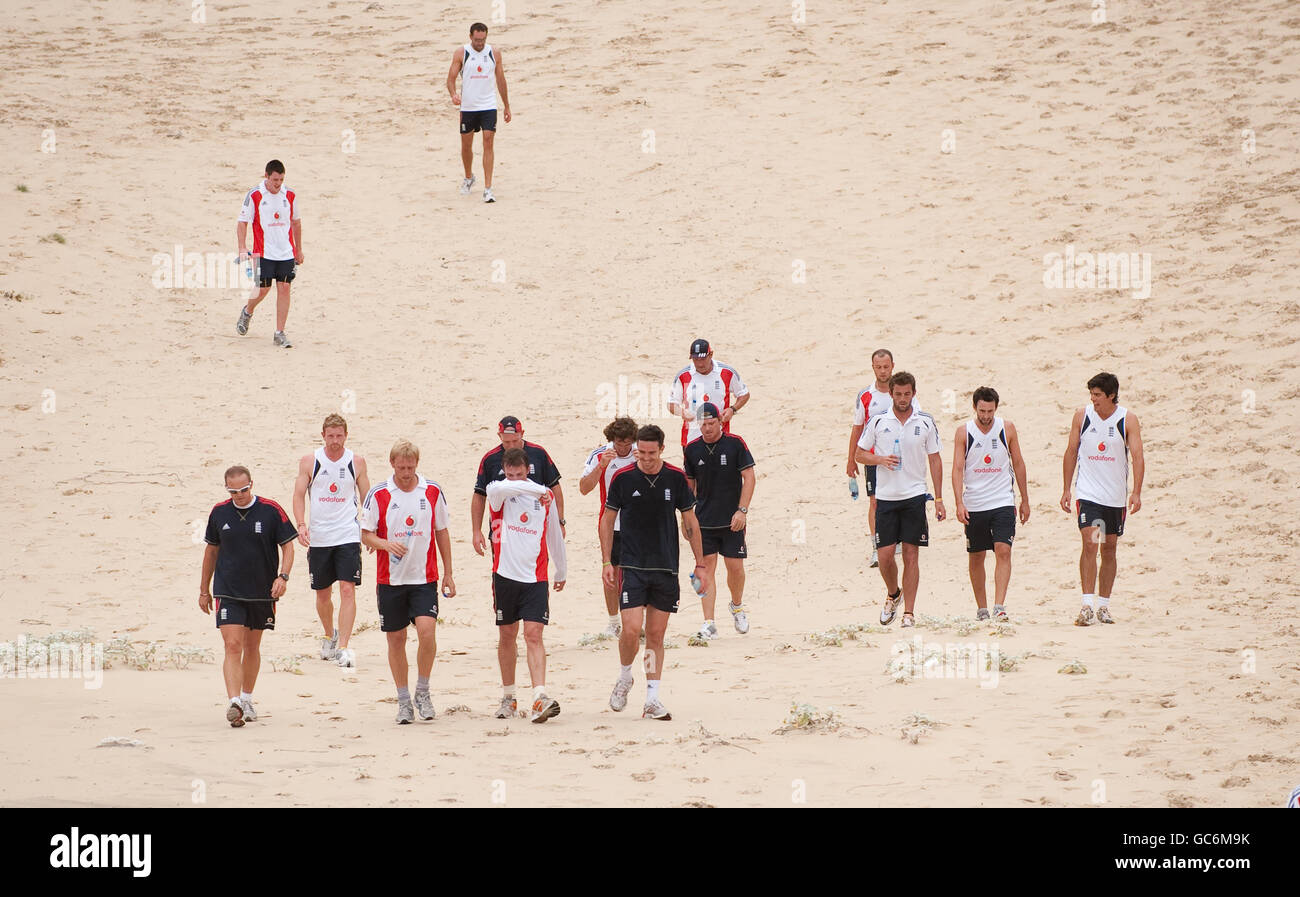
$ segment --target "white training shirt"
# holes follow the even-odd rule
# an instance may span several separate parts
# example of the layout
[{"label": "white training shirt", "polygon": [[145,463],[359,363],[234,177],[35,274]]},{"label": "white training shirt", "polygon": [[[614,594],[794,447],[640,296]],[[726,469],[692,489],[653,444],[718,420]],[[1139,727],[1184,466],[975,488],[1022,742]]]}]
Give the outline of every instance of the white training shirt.
[{"label": "white training shirt", "polygon": [[301,220],[300,207],[296,193],[282,183],[278,192],[271,194],[265,180],[247,192],[237,221],[252,224],[253,236],[253,254],[274,261],[290,260],[296,257],[294,238],[292,232],[291,221]]},{"label": "white training shirt", "polygon": [[467,43],[463,48],[461,103],[461,110],[467,112],[493,110],[497,109],[495,76],[496,62],[493,47],[486,43],[482,51],[474,51],[472,46]]},{"label": "white training shirt", "polygon": [[[855,401],[853,411],[853,426],[864,426],[866,421],[875,416],[887,412],[892,406],[892,398],[887,391],[876,390],[874,382],[870,387],[859,392]],[[914,397],[911,404],[914,411],[921,411],[922,407],[918,400]]]},{"label": "white training shirt", "polygon": [[1117,406],[1109,418],[1101,421],[1095,409],[1090,408],[1085,411],[1079,435],[1076,498],[1112,508],[1126,508],[1127,502],[1128,452],[1126,441],[1126,407]]},{"label": "white training shirt", "polygon": [[895,439],[899,441],[898,455],[903,459],[899,469],[894,470],[882,465],[877,466],[876,495],[877,500],[896,501],[927,494],[928,455],[940,452],[940,441],[936,424],[930,414],[913,410],[905,422],[900,421],[892,405],[889,411],[871,418],[864,427],[857,447],[882,455],[895,454]]},{"label": "white training shirt", "polygon": [[316,449],[308,492],[309,506],[309,540],[312,547],[327,547],[360,542],[360,528],[357,518],[358,499],[353,451],[345,448],[340,460],[330,461],[323,446]]},{"label": "white training shirt", "polygon": [[[636,452],[632,449],[626,457],[615,457],[606,468],[599,482],[600,488],[600,512],[597,519],[598,526],[605,509],[605,505],[609,485],[615,474],[623,469],[636,463]],[[608,450],[614,450],[614,445],[612,441],[593,450],[589,455],[584,467],[582,475],[584,478],[599,467],[601,454]],[[615,533],[620,530],[621,512],[617,513],[614,526]]]},{"label": "white training shirt", "polygon": [[408,549],[403,559],[394,558],[388,551],[377,551],[377,583],[384,585],[417,585],[438,582],[438,573],[435,532],[448,527],[448,512],[445,497],[437,484],[417,475],[417,484],[411,492],[402,491],[389,479],[372,489],[362,506],[361,529],[373,532],[382,539],[404,542]]},{"label": "white training shirt", "polygon": [[[712,369],[707,373],[699,374],[693,363],[677,373],[670,387],[669,401],[697,413],[699,405],[708,402],[715,404],[720,412],[733,404],[734,399],[747,395],[749,391],[734,368],[713,359]],[[701,435],[698,419],[687,422],[683,420],[682,435],[683,447]],[[730,421],[723,426],[723,433],[730,433]]]},{"label": "white training shirt", "polygon": [[1014,508],[1013,468],[1003,419],[995,416],[989,433],[982,432],[974,419],[966,422],[966,445],[962,500],[968,511],[983,511],[1010,506]]},{"label": "white training shirt", "polygon": [[[556,582],[567,579],[567,559],[557,504],[550,489],[528,480],[495,480],[486,485],[493,543],[493,572],[520,583],[547,582],[549,560],[554,560]],[[539,498],[550,493],[553,500],[544,508]]]}]

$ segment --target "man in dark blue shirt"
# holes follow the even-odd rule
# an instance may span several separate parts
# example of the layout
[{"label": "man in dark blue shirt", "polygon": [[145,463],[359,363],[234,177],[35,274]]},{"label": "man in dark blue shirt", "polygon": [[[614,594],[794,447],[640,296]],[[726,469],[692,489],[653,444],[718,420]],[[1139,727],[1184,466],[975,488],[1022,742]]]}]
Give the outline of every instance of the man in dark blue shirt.
[{"label": "man in dark blue shirt", "polygon": [[499,421],[498,430],[500,444],[485,454],[480,462],[471,504],[472,541],[475,552],[484,556],[488,542],[482,531],[486,502],[486,487],[488,482],[506,479],[502,462],[506,449],[517,448],[523,449],[528,459],[528,479],[552,490],[560,520],[562,534],[567,534],[562,490],[559,484],[560,474],[550,456],[541,445],[523,440],[523,425],[516,416],[506,416]]},{"label": "man in dark blue shirt", "polygon": [[276,502],[253,494],[251,474],[245,466],[232,466],[225,473],[225,486],[230,498],[212,508],[207,526],[198,605],[206,613],[214,613],[224,644],[223,672],[229,700],[225,718],[235,729],[258,718],[251,699],[260,666],[260,643],[264,631],[275,628],[275,602],[284,594],[294,558],[293,542],[298,535],[285,512]]}]

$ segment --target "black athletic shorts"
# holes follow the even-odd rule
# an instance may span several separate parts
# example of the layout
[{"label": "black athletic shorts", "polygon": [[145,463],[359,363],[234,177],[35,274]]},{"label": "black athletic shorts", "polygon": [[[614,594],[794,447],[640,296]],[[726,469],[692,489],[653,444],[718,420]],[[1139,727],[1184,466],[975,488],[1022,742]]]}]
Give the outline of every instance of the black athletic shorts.
[{"label": "black athletic shorts", "polygon": [[968,553],[976,553],[992,550],[995,543],[1002,542],[1011,545],[1014,539],[1016,524],[1015,506],[1005,506],[999,508],[969,512],[969,523],[965,528],[967,548]]},{"label": "black athletic shorts", "polygon": [[1076,504],[1078,525],[1080,530],[1096,526],[1101,527],[1103,536],[1112,534],[1118,537],[1123,535],[1127,509],[1122,507],[1111,507],[1085,500],[1077,500]]},{"label": "black athletic shorts", "polygon": [[616,530],[613,534],[611,550],[611,565],[617,567],[620,565],[621,545],[620,531]]},{"label": "black athletic shorts", "polygon": [[253,600],[249,601],[226,598],[215,598],[214,614],[218,628],[224,625],[241,625],[253,630],[274,630],[276,600]]},{"label": "black athletic shorts", "polygon": [[707,528],[701,527],[702,550],[704,555],[720,554],[725,558],[746,558],[745,528],[738,532],[733,531],[729,528]]},{"label": "black athletic shorts", "polygon": [[480,132],[482,130],[495,132],[497,120],[497,109],[467,112],[463,110],[460,114],[460,134]]},{"label": "black athletic shorts", "polygon": [[636,569],[622,568],[623,579],[619,602],[620,611],[649,605],[667,613],[677,613],[680,596],[678,575],[664,571],[648,571]]},{"label": "black athletic shorts", "polygon": [[928,546],[928,523],[925,494],[906,499],[893,501],[877,498],[875,536],[876,547],[902,543],[924,546]]},{"label": "black athletic shorts", "polygon": [[865,469],[866,488],[866,492],[869,497],[875,496],[876,491],[877,469],[877,465],[864,465]]},{"label": "black athletic shorts", "polygon": [[280,260],[271,260],[263,257],[258,259],[258,268],[259,286],[264,288],[272,285],[273,281],[279,281],[287,283],[292,282],[296,274],[294,259]]},{"label": "black athletic shorts", "polygon": [[349,582],[359,585],[361,581],[361,544],[358,542],[326,547],[309,547],[308,552],[309,583],[311,590],[322,590],[330,588],[334,582]]},{"label": "black athletic shorts", "polygon": [[376,585],[378,611],[381,625],[381,631],[388,632],[401,631],[414,622],[417,617],[424,616],[433,617],[436,621],[438,614],[438,583],[413,585]]},{"label": "black athletic shorts", "polygon": [[524,583],[502,576],[494,572],[492,576],[493,603],[497,625],[511,625],[521,620],[545,624],[549,623],[548,581]]}]

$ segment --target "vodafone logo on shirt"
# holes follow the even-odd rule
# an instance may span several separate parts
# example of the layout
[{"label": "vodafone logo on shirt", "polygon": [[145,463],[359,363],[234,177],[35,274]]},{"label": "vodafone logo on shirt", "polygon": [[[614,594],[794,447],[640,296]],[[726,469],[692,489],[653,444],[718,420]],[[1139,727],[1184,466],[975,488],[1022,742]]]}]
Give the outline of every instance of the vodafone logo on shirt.
[{"label": "vodafone logo on shirt", "polygon": [[337,493],[338,489],[337,483],[331,483],[328,490],[332,493]]},{"label": "vodafone logo on shirt", "polygon": [[414,517],[408,516],[405,521],[405,525],[409,527],[414,526],[415,522]]},{"label": "vodafone logo on shirt", "polygon": [[991,455],[986,454],[983,459],[984,464],[991,464],[992,460]]},{"label": "vodafone logo on shirt", "polygon": [[1115,461],[1117,457],[1113,456],[1105,455],[1106,445],[1104,442],[1100,442],[1097,447],[1097,450],[1099,454],[1087,456],[1088,460],[1099,461]]},{"label": "vodafone logo on shirt", "polygon": [[527,514],[525,512],[520,514],[520,518],[519,519],[521,523],[527,523],[529,519]]}]

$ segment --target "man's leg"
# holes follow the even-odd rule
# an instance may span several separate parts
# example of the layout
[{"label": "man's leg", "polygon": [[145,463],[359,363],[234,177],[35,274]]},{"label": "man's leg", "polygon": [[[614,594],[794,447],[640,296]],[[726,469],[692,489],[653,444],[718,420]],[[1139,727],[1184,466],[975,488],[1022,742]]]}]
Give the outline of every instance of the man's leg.
[{"label": "man's leg", "polygon": [[242,676],[242,692],[252,694],[260,669],[260,644],[265,630],[246,629],[243,641]]},{"label": "man's leg", "polygon": [[352,582],[339,581],[340,602],[337,633],[339,638],[339,646],[340,650],[347,647],[354,626],[356,614],[355,586]]},{"label": "man's leg", "polygon": [[1117,573],[1117,536],[1113,534],[1108,534],[1100,545],[1101,562],[1097,595],[1109,599]]},{"label": "man's leg", "polygon": [[898,590],[898,572],[894,544],[893,543],[886,545],[880,545],[878,549],[879,571],[886,586],[888,595],[895,595]]},{"label": "man's leg", "polygon": [[617,601],[619,590],[621,583],[621,575],[618,574],[618,568],[616,568],[616,582],[612,586],[605,582],[602,575],[602,584],[607,612],[609,616],[613,617],[619,614]]},{"label": "man's leg", "polygon": [[524,640],[526,644],[527,660],[531,679],[531,683],[534,688],[545,685],[546,654],[543,639],[545,625],[539,622],[531,621],[523,621]]},{"label": "man's leg", "polygon": [[[735,608],[743,605],[743,593],[745,581],[744,558],[737,558],[725,557],[724,562],[727,573],[727,582],[731,595],[731,603]],[[712,567],[709,571],[711,582],[714,581]]]},{"label": "man's leg", "polygon": [[646,615],[646,608],[642,607],[625,609],[621,612],[622,622],[622,632],[619,639],[619,653],[620,663],[624,668],[633,664],[637,655],[640,645],[640,638]]},{"label": "man's leg", "polygon": [[[324,638],[333,639],[336,634],[334,626],[334,608],[332,600],[332,587],[315,590],[316,600],[316,609],[324,631]],[[342,593],[342,583],[339,589]]]},{"label": "man's leg", "polygon": [[517,661],[517,637],[519,626],[517,622],[512,624],[497,626],[499,638],[498,645],[498,657],[503,686],[510,687],[515,685]]},{"label": "man's leg", "polygon": [[874,535],[876,531],[876,496],[869,496],[868,514],[869,534],[873,537],[871,541],[874,546]]},{"label": "man's leg", "polygon": [[472,177],[473,147],[473,131],[467,133],[461,134],[461,152],[464,169],[464,176],[467,180]]},{"label": "man's leg", "polygon": [[1097,576],[1097,559],[1098,545],[1101,539],[1099,527],[1091,526],[1080,531],[1082,543],[1079,565],[1080,571],[1082,592],[1084,596],[1090,596],[1096,594]]},{"label": "man's leg", "polygon": [[290,304],[290,293],[291,283],[283,281],[276,281],[277,297],[277,318],[276,331],[284,331]]},{"label": "man's leg", "polygon": [[1006,597],[1011,571],[1011,544],[997,541],[994,545],[995,561],[995,604],[1004,606],[1006,602]]},{"label": "man's leg", "polygon": [[264,300],[271,290],[270,286],[260,287],[256,295],[250,298],[246,304],[246,310],[250,316],[259,304]]},{"label": "man's leg", "polygon": [[405,628],[399,631],[386,633],[388,650],[388,658],[395,685],[401,691],[409,688],[409,667],[406,650],[407,632]]},{"label": "man's leg", "polygon": [[483,130],[483,164],[485,175],[484,183],[485,189],[491,189],[492,183],[494,160],[494,143],[495,131]]},{"label": "man's leg", "polygon": [[426,680],[430,677],[436,654],[436,618],[428,616],[415,617],[415,624],[418,640],[417,663],[417,675]]},{"label": "man's leg", "polygon": [[662,676],[664,657],[664,638],[671,614],[651,606],[646,606],[646,645],[644,661],[648,681],[659,681]]},{"label": "man's leg", "polygon": [[245,635],[249,632],[247,626],[228,624],[220,627],[219,631],[222,637],[224,650],[223,672],[228,698],[239,698],[244,677],[242,658],[244,650]]},{"label": "man's leg", "polygon": [[969,575],[974,595],[978,608],[983,609],[987,608],[987,600],[985,578],[985,561],[987,552],[980,551],[968,553],[968,559]]},{"label": "man's leg", "polygon": [[710,585],[705,594],[701,597],[703,616],[705,622],[713,621],[715,617],[716,597],[718,586],[716,579],[717,563],[719,555],[715,553],[705,555],[704,562],[708,575]]},{"label": "man's leg", "polygon": [[919,546],[904,542],[902,546],[903,570],[902,582],[904,597],[904,612],[909,614],[913,612],[919,584]]}]

